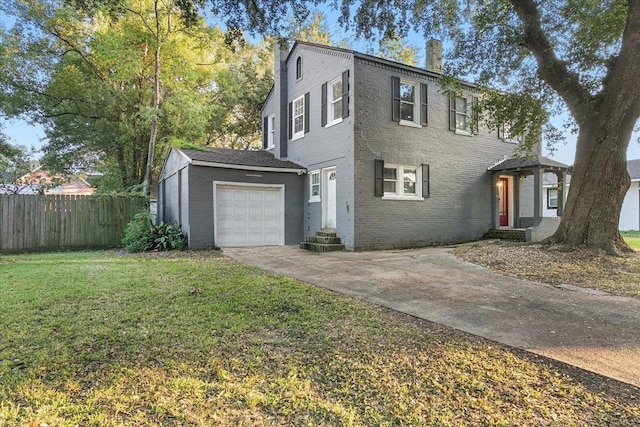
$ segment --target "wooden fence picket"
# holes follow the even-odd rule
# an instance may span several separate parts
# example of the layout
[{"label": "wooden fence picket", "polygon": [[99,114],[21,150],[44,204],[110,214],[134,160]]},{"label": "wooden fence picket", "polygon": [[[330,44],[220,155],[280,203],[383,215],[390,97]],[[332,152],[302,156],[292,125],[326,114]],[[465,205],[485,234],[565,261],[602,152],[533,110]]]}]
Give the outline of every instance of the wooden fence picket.
[{"label": "wooden fence picket", "polygon": [[66,195],[0,195],[0,253],[57,250],[61,249],[113,247],[120,245],[126,226],[136,213],[149,207],[146,198],[138,196],[88,196]]}]

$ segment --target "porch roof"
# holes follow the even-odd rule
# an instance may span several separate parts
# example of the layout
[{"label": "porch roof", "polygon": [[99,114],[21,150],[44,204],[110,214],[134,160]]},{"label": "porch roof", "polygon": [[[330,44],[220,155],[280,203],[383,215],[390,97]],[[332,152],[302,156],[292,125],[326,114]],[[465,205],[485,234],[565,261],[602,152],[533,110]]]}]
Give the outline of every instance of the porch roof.
[{"label": "porch roof", "polygon": [[537,155],[532,157],[516,158],[511,158],[505,159],[487,169],[490,172],[521,171],[529,171],[538,167],[545,170],[568,170],[569,166],[557,161],[545,157],[540,155]]}]

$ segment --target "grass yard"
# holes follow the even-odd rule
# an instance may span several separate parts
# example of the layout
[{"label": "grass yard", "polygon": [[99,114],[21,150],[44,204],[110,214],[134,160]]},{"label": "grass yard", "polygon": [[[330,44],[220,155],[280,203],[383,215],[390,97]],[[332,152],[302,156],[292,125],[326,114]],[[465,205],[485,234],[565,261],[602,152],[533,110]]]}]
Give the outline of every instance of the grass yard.
[{"label": "grass yard", "polygon": [[623,231],[625,232],[621,232],[622,236],[627,243],[630,247],[637,251],[640,251],[640,232],[638,231]]},{"label": "grass yard", "polygon": [[138,256],[111,251],[0,257],[0,426],[279,426],[283,425],[378,426],[557,426],[640,426],[640,408],[638,389],[504,347],[236,263],[211,252],[189,252],[171,256]]}]

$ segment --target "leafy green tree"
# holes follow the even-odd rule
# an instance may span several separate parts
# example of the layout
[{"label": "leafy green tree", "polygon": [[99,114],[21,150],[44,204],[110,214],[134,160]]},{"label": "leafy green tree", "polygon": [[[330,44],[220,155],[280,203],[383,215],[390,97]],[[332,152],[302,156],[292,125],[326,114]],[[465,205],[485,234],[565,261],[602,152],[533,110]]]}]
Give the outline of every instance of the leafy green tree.
[{"label": "leafy green tree", "polygon": [[[140,188],[150,184],[149,164],[155,172],[173,140],[180,138],[197,145],[226,144],[245,148],[258,144],[260,123],[259,108],[270,87],[271,72],[263,68],[260,49],[234,41],[227,44],[225,34],[217,28],[207,28],[201,19],[187,28],[177,8],[170,9],[171,3],[160,3],[155,0],[133,0],[122,3],[118,13],[95,11],[88,15],[81,10],[57,7],[35,0],[16,0],[2,5],[3,9],[17,18],[18,26],[1,37],[0,48],[16,53],[0,59],[0,84],[3,88],[5,112],[15,115],[22,114],[44,125],[48,140],[44,161],[50,169],[67,172],[89,170],[117,176],[118,181],[105,176],[98,181],[109,189]],[[251,89],[252,97],[241,96]]]}]

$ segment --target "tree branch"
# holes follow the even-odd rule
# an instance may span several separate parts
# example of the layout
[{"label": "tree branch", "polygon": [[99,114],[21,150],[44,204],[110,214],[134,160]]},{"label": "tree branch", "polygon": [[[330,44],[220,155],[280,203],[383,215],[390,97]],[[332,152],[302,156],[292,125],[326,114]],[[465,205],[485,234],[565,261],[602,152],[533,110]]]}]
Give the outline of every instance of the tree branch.
[{"label": "tree branch", "polygon": [[[628,12],[619,55],[611,59],[607,69],[607,73],[603,81],[603,88],[598,97],[601,102],[605,103],[607,107],[620,110],[624,116],[629,115],[629,119],[634,122],[640,113],[640,89],[637,84],[637,68],[640,63],[640,0],[628,0]],[[628,91],[635,91],[635,95],[631,95]]]},{"label": "tree branch", "polygon": [[509,0],[524,26],[524,45],[536,58],[540,78],[552,87],[561,97],[565,102],[574,118],[579,123],[589,119],[586,112],[590,111],[588,106],[593,100],[588,90],[580,84],[578,74],[569,70],[564,62],[558,58],[547,36],[543,30],[538,7],[534,0]]}]

